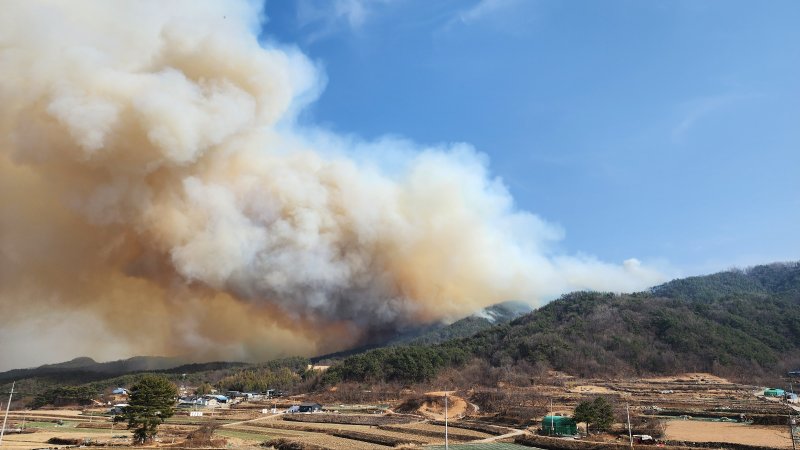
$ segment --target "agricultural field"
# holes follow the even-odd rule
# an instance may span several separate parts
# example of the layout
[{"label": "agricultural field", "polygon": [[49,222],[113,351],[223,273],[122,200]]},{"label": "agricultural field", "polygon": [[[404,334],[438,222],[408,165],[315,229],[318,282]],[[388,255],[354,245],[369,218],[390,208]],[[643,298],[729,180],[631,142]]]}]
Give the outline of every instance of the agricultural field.
[{"label": "agricultural field", "polygon": [[786,426],[764,426],[735,423],[682,420],[671,420],[667,422],[666,438],[673,441],[706,442],[727,442],[748,445],[758,445],[779,448],[792,448],[792,443]]},{"label": "agricultural field", "polygon": [[[3,438],[2,448],[7,449],[25,450],[50,446],[48,440],[55,438],[74,440],[80,443],[102,443],[116,445],[124,445],[131,441],[131,433],[124,429],[111,430],[92,428],[81,426],[89,423],[88,421],[78,420],[71,420],[49,419],[43,415],[29,417],[26,415],[23,428],[23,422],[15,420],[18,416],[10,414],[9,419],[11,426],[6,427],[10,430],[23,429],[22,433],[7,433]],[[51,417],[79,418],[77,414],[53,414]]]},{"label": "agricultural field", "polygon": [[[386,404],[337,404],[320,413],[307,414],[263,413],[271,410],[274,404],[251,402],[208,411],[201,417],[190,417],[187,411],[180,411],[160,427],[158,446],[183,443],[189,434],[203,426],[212,426],[214,438],[234,448],[258,448],[265,441],[315,448],[350,450],[386,449],[395,447],[443,449],[446,422],[450,449],[505,450],[523,448],[516,444],[537,433],[542,415],[552,413],[571,415],[579,402],[603,395],[615,404],[617,417],[628,406],[633,417],[661,423],[663,434],[658,438],[670,445],[689,446],[707,442],[759,445],[778,449],[792,447],[786,422],[790,409],[787,404],[758,395],[764,388],[734,383],[704,374],[689,374],[673,377],[610,380],[598,379],[580,379],[552,372],[548,383],[522,387],[499,387],[493,390],[448,391],[448,410],[445,418],[443,391],[412,392]],[[3,448],[23,450],[46,447],[49,439],[56,438],[81,444],[124,446],[129,444],[131,435],[122,424],[113,424],[103,410],[40,409],[28,411],[11,411],[8,430],[25,428],[26,433],[5,435]],[[619,420],[610,433],[590,436],[592,441],[621,442],[627,434]],[[285,407],[309,400],[309,396],[284,400]],[[568,448],[582,448],[581,440],[571,440]]]}]

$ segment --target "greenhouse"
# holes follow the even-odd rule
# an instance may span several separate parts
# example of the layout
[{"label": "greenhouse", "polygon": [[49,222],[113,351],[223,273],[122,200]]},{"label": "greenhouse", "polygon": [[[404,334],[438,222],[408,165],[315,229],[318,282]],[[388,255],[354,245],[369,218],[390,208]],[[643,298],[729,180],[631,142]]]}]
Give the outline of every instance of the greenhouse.
[{"label": "greenhouse", "polygon": [[785,391],[783,389],[773,388],[769,388],[764,390],[764,396],[769,397],[782,397],[785,395]]},{"label": "greenhouse", "polygon": [[542,430],[544,435],[573,435],[577,434],[577,424],[574,419],[564,416],[545,416],[542,420]]}]

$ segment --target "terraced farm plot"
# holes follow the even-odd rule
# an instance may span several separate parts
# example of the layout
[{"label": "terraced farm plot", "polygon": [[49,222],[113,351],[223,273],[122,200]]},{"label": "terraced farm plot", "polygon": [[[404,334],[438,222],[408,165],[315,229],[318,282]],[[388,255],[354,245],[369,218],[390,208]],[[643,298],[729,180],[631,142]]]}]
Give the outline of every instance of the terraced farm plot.
[{"label": "terraced farm plot", "polygon": [[[420,436],[414,433],[401,430],[387,430],[365,425],[358,425],[327,423],[308,423],[304,424],[296,423],[290,423],[274,421],[252,422],[247,425],[257,428],[284,430],[322,434],[349,433],[369,435],[384,436],[399,440],[406,439],[410,442],[421,441],[430,441],[430,439],[420,438]],[[441,438],[443,441],[444,437],[443,432]]]},{"label": "terraced farm plot", "polygon": [[325,433],[341,430],[348,430],[361,431],[370,429],[370,426],[360,425],[337,424],[329,423],[294,423],[277,420],[267,420],[263,421],[247,422],[248,426],[274,429],[303,431]]},{"label": "terraced farm plot", "polygon": [[[301,422],[279,420],[274,418],[249,422],[245,424],[226,427],[225,430],[233,430],[274,437],[291,436],[302,437],[305,442],[310,438],[315,438],[313,443],[317,443],[319,437],[323,441],[329,438],[346,439],[352,441],[364,441],[372,445],[394,446],[402,443],[417,444],[431,444],[444,443],[444,427],[420,422],[410,424],[373,426],[335,423]],[[461,442],[477,440],[487,438],[489,434],[476,431],[456,429],[450,428],[451,441]]]},{"label": "terraced farm plot", "polygon": [[[532,450],[532,447],[528,447],[516,444],[506,443],[478,443],[474,444],[452,444],[448,447],[453,450]],[[426,447],[426,450],[445,450],[445,445],[433,446]]]},{"label": "terraced farm plot", "polygon": [[[99,442],[112,442],[125,444],[130,441],[130,433],[126,430],[121,430],[117,431],[81,428],[76,427],[77,422],[71,422],[62,426],[55,426],[55,424],[48,422],[35,422],[26,424],[26,429],[30,424],[30,428],[37,428],[38,432],[27,434],[6,434],[3,439],[3,449],[23,450],[49,447],[47,440],[54,437],[74,439],[86,439]],[[112,436],[123,436],[125,437],[116,439]]]},{"label": "terraced farm plot", "polygon": [[307,443],[316,445],[333,450],[387,450],[386,446],[361,441],[331,436],[318,434],[315,436],[304,437],[294,440],[297,442]]},{"label": "terraced farm plot", "polygon": [[260,436],[261,440],[278,437],[301,437],[310,433],[297,430],[285,430],[269,428],[254,427],[245,425],[240,426],[237,426],[220,429],[214,432],[223,435],[228,432],[243,433]]},{"label": "terraced farm plot", "polygon": [[225,424],[237,422],[239,420],[227,417],[223,418],[219,416],[204,416],[200,417],[180,416],[173,416],[168,418],[165,423],[172,423],[184,425],[202,425],[211,422],[219,424]]},{"label": "terraced farm plot", "polygon": [[[380,426],[379,429],[389,431],[394,431],[403,432],[418,436],[424,436],[429,438],[444,439],[445,431],[445,427],[428,423],[416,423],[414,424]],[[491,435],[477,431],[450,427],[448,430],[449,439],[455,441],[470,441],[489,438]]]},{"label": "terraced farm plot", "polygon": [[259,442],[265,440],[266,436],[263,434],[236,429],[224,429],[215,431],[215,436],[219,436],[236,438],[248,441]]},{"label": "terraced farm plot", "polygon": [[311,423],[332,423],[362,425],[386,425],[407,423],[421,420],[417,417],[408,415],[368,415],[346,414],[291,414],[283,416],[283,420],[288,421]]},{"label": "terraced farm plot", "polygon": [[[477,431],[497,436],[506,434],[512,431],[510,428],[473,421],[452,421],[448,424],[449,427],[467,430]],[[432,424],[442,426],[446,425],[444,421],[434,420],[436,421],[431,421]]]},{"label": "terraced farm plot", "polygon": [[232,437],[258,443],[271,439],[278,438],[283,438],[296,442],[312,444],[336,450],[363,450],[386,449],[386,446],[319,433],[295,431],[272,429],[244,426],[238,426],[219,430],[215,433],[222,436]]},{"label": "terraced farm plot", "polygon": [[62,426],[57,423],[52,421],[26,421],[26,428],[48,429],[53,428],[75,428],[79,422],[67,421],[64,422]]},{"label": "terraced farm plot", "polygon": [[680,420],[669,420],[667,424],[666,439],[706,442],[717,442],[721,441],[749,445],[760,445],[778,448],[792,448],[792,442],[787,427],[771,427],[719,422]]}]

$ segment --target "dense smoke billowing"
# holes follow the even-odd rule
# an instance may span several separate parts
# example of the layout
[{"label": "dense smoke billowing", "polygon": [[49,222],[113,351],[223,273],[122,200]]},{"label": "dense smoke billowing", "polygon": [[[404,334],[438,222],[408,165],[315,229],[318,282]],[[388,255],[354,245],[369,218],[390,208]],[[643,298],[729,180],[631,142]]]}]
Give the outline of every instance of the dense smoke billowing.
[{"label": "dense smoke billowing", "polygon": [[185,1],[87,2],[8,0],[0,4],[0,199],[0,302],[6,322],[0,331],[0,360],[8,367],[85,354],[107,359],[135,354],[190,354],[198,358],[242,359],[337,350],[407,326],[456,318],[493,303],[513,299],[534,303],[572,289],[631,290],[659,282],[659,274],[631,260],[620,266],[552,253],[562,231],[533,215],[516,210],[503,184],[487,175],[487,162],[466,144],[424,149],[396,138],[368,142],[294,125],[295,114],[321,90],[319,70],[299,51],[257,42],[261,11],[250,3]]}]

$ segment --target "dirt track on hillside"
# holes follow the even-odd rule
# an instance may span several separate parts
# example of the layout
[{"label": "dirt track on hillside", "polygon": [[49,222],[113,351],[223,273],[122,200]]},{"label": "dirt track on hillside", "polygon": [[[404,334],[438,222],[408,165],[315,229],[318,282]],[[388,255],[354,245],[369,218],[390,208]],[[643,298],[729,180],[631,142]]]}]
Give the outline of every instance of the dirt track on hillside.
[{"label": "dirt track on hillside", "polygon": [[[443,397],[447,394],[448,407],[447,410],[447,418],[451,419],[463,417],[467,410],[468,404],[463,398],[453,395],[453,391],[434,391],[425,393],[425,395],[437,397]],[[426,417],[437,420],[444,420],[445,416],[443,407],[437,403],[426,402],[417,410]]]}]

